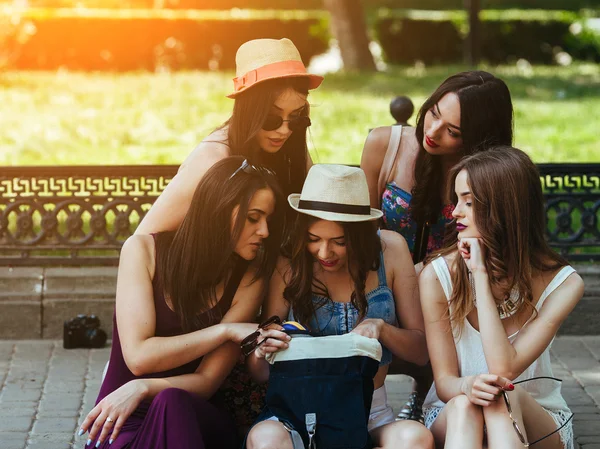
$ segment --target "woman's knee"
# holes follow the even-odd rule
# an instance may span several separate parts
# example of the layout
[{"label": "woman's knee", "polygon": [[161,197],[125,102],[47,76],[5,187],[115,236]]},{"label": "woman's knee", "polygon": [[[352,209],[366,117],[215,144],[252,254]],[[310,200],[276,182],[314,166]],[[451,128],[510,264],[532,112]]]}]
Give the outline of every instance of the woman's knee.
[{"label": "woman's knee", "polygon": [[466,395],[459,395],[449,400],[446,406],[448,408],[447,419],[450,420],[454,418],[464,418],[466,417],[472,420],[474,419],[483,422],[483,412],[481,407],[472,403]]},{"label": "woman's knee", "polygon": [[381,440],[378,444],[384,449],[406,448],[417,449],[434,449],[434,441],[432,433],[423,425],[415,421],[403,420],[405,421],[399,421],[387,426],[388,428],[381,435]]},{"label": "woman's knee", "polygon": [[175,404],[180,405],[193,402],[194,399],[191,393],[185,390],[176,388],[169,388],[162,391],[156,395],[153,401],[153,405],[163,404],[164,405]]},{"label": "woman's knee", "polygon": [[247,436],[246,445],[247,449],[291,449],[293,448],[289,434],[280,422],[276,421],[264,421],[253,426]]}]

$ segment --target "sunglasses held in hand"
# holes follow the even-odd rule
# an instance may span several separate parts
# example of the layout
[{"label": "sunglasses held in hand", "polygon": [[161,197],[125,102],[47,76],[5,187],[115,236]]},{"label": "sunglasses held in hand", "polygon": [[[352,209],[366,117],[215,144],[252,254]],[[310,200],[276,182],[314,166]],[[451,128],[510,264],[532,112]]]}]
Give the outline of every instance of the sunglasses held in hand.
[{"label": "sunglasses held in hand", "polygon": [[[524,447],[529,447],[547,438],[560,430],[567,425],[568,422],[573,418],[573,414],[559,427],[555,430],[547,435],[533,442],[529,443],[526,439],[519,425],[513,416],[509,398],[507,392],[502,389],[502,393],[508,412],[509,416],[512,422],[513,427],[519,439]],[[562,382],[562,380],[557,378],[550,377],[544,376],[536,377],[519,381],[513,382],[514,385],[535,380],[546,379]]]},{"label": "sunglasses held in hand", "polygon": [[245,357],[249,356],[254,350],[264,343],[267,339],[263,339],[259,342],[258,340],[260,336],[260,330],[265,329],[274,324],[281,325],[282,323],[281,319],[278,316],[274,315],[259,325],[257,330],[243,339],[240,345],[242,353]]}]

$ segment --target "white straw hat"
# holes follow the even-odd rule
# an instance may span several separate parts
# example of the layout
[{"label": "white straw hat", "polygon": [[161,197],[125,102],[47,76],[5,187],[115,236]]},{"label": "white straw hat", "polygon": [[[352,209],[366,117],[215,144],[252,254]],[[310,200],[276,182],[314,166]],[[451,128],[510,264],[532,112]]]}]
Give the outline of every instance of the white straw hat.
[{"label": "white straw hat", "polygon": [[313,89],[319,86],[324,77],[308,73],[299,52],[291,40],[284,38],[279,40],[273,39],[257,39],[249,41],[241,45],[236,54],[236,78],[234,78],[234,92],[228,95],[229,98],[234,98],[239,94],[254,85],[265,80],[290,77],[307,77],[309,81],[309,89]]},{"label": "white straw hat", "polygon": [[359,222],[379,219],[383,215],[381,211],[370,207],[369,191],[365,174],[362,169],[343,165],[325,164],[318,164],[312,166],[304,183],[301,194],[290,194],[287,199],[291,207],[296,211],[330,221],[347,222]]}]

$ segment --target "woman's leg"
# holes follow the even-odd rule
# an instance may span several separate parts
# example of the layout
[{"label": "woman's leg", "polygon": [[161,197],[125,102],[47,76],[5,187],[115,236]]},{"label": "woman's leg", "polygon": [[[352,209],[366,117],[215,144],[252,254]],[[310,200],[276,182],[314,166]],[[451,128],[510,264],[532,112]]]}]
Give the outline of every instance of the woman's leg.
[{"label": "woman's leg", "polygon": [[293,449],[292,441],[289,432],[286,430],[281,422],[272,420],[267,420],[259,423],[252,427],[246,439],[246,449]]},{"label": "woman's leg", "polygon": [[223,448],[232,449],[237,448],[236,433],[230,418],[226,414],[204,399],[196,395],[180,389],[170,388],[159,393],[153,400],[142,424],[128,449],[145,449],[150,447],[158,449],[219,449]]},{"label": "woman's leg", "polygon": [[414,421],[397,421],[376,428],[370,431],[371,436],[377,447],[384,449],[402,449],[406,448],[417,449],[433,449],[434,445],[433,434],[423,425]]},{"label": "woman's leg", "polygon": [[433,423],[430,429],[433,435],[437,449],[481,449],[483,445],[483,431],[484,419],[482,407],[472,404],[465,395],[459,395],[450,400],[443,409]]},{"label": "woman's leg", "polygon": [[[508,393],[512,414],[527,442],[532,442],[547,435],[556,430],[557,426],[553,418],[523,389],[517,386],[513,392]],[[501,396],[491,405],[483,409],[484,419],[487,427],[488,445],[489,449],[511,449],[522,448],[523,445],[518,437],[511,420],[504,400]],[[564,449],[558,432],[535,445],[541,449]]]}]

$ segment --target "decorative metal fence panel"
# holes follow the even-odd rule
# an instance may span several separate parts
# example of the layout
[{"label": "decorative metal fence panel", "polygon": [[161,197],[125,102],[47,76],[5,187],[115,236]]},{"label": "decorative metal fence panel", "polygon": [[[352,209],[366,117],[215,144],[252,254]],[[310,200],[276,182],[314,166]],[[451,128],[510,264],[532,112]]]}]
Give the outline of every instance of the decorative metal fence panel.
[{"label": "decorative metal fence panel", "polygon": [[545,204],[548,220],[548,226],[547,233],[550,244],[569,260],[576,261],[583,261],[600,260],[600,164],[538,164],[545,196]]},{"label": "decorative metal fence panel", "polygon": [[[0,265],[117,265],[120,246],[132,234],[144,215],[177,171],[177,166],[135,166],[3,167],[0,171]],[[547,233],[551,245],[568,258],[575,261],[600,260],[600,164],[539,164],[540,174],[546,197],[546,209],[549,223]]]},{"label": "decorative metal fence panel", "polygon": [[120,246],[134,231],[146,212],[177,171],[177,166],[66,166],[62,167],[9,167],[0,169],[0,265],[36,265],[40,264],[85,265],[117,265]]}]

